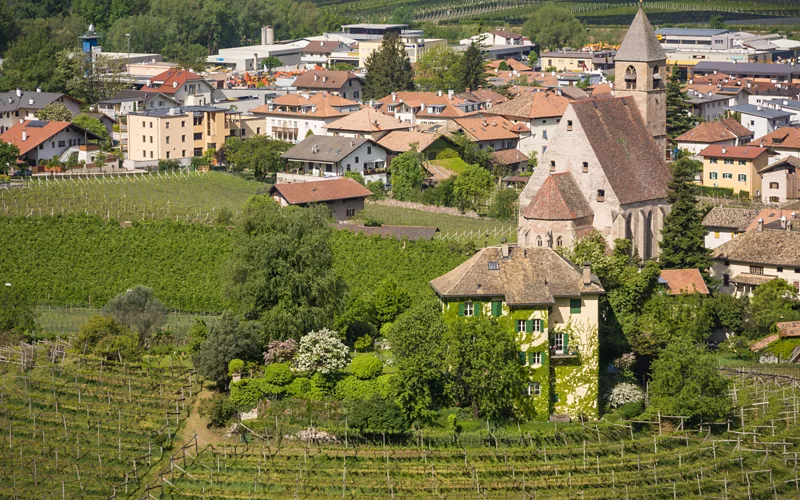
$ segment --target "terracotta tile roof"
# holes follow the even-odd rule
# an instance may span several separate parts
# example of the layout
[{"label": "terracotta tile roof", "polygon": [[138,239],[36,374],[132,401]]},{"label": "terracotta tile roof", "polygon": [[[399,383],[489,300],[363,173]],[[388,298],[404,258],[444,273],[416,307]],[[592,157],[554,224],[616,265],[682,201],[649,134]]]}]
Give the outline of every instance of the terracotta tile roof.
[{"label": "terracotta tile roof", "polygon": [[531,71],[531,67],[521,62],[514,59],[507,59],[503,60],[492,60],[487,63],[487,69],[493,70],[495,69],[499,69],[500,63],[505,62],[506,63],[508,70],[527,71]]},{"label": "terracotta tile roof", "polygon": [[777,278],[776,276],[755,274],[747,273],[738,273],[729,279],[734,283],[740,284],[755,285],[755,286],[763,284],[773,280]]},{"label": "terracotta tile roof", "polygon": [[346,230],[355,233],[361,233],[370,236],[379,236],[383,238],[388,238],[407,239],[410,241],[423,240],[431,240],[439,230],[436,226],[402,226],[384,225],[377,227],[371,227],[348,223],[343,223],[339,222],[335,227],[341,230]]},{"label": "terracotta tile roof", "polygon": [[357,76],[351,72],[347,71],[317,70],[311,70],[299,75],[294,81],[293,86],[299,89],[324,90],[338,90],[348,83],[347,81],[353,79],[358,80]]},{"label": "terracotta tile roof", "polygon": [[671,174],[664,158],[664,152],[653,139],[646,127],[637,106],[632,98],[601,98],[577,100],[570,104],[618,200],[622,204],[665,198]]},{"label": "terracotta tile roof", "polygon": [[285,184],[276,184],[271,187],[270,194],[279,193],[290,205],[299,205],[357,198],[365,198],[371,195],[371,191],[352,179],[346,178],[339,179]]},{"label": "terracotta tile roof", "polygon": [[[392,94],[377,101],[383,104],[381,111],[388,114],[388,105],[404,103],[410,107],[416,109],[422,108],[424,104],[425,110],[419,110],[416,116],[425,117],[452,118],[452,117],[465,116],[466,112],[456,106],[467,105],[471,103],[476,104],[480,104],[480,102],[475,102],[463,95],[453,95],[451,99],[445,91],[440,96],[438,92],[396,92],[393,98]],[[444,106],[444,109],[439,113],[432,113],[429,109],[430,106]]]},{"label": "terracotta tile roof", "polygon": [[800,157],[794,156],[788,156],[784,158],[776,161],[764,167],[757,170],[759,174],[780,168],[791,168],[800,169]]},{"label": "terracotta tile roof", "polygon": [[515,124],[510,130],[519,134],[524,133],[530,132],[530,128],[524,124],[520,122],[520,123]]},{"label": "terracotta tile roof", "polygon": [[724,119],[701,123],[692,129],[674,139],[679,142],[711,143],[735,139],[752,137],[752,133],[733,118],[726,118]]},{"label": "terracotta tile roof", "polygon": [[313,41],[301,49],[301,53],[316,54],[329,54],[335,51],[339,48],[341,42],[337,41]]},{"label": "terracotta tile roof", "polygon": [[763,144],[766,147],[771,147],[792,149],[796,149],[800,150],[800,129],[792,127],[782,127],[774,131],[751,142],[750,144],[759,146]]},{"label": "terracotta tile roof", "polygon": [[770,154],[771,150],[765,147],[747,146],[727,146],[712,144],[702,150],[699,154],[704,157],[723,158],[738,159],[753,160],[764,154]]},{"label": "terracotta tile roof", "polygon": [[[503,257],[501,247],[489,247],[481,249],[469,259],[446,274],[431,281],[431,285],[440,296],[448,298],[473,298],[485,300],[502,296],[510,306],[553,305],[556,297],[578,297],[582,294],[603,294],[604,290],[594,275],[589,285],[584,285],[581,271],[571,263],[557,254],[553,249],[543,247],[523,249],[513,245],[508,245],[508,258]],[[497,264],[497,270],[489,269],[489,262]]]},{"label": "terracotta tile roof", "polygon": [[527,162],[529,159],[527,155],[516,149],[504,149],[492,153],[495,161],[505,165],[512,165],[523,162]]},{"label": "terracotta tile roof", "polygon": [[760,339],[756,340],[751,343],[749,348],[753,352],[757,352],[765,348],[779,339],[779,334],[772,334]]},{"label": "terracotta tile roof", "polygon": [[589,94],[581,88],[573,86],[566,86],[560,88],[561,94],[571,100],[581,99],[589,97]]},{"label": "terracotta tile roof", "polygon": [[528,205],[522,209],[522,216],[528,219],[545,220],[573,220],[593,216],[593,212],[588,202],[583,195],[581,190],[569,172],[564,172],[549,175]]},{"label": "terracotta tile roof", "polygon": [[501,104],[492,107],[491,112],[502,116],[525,119],[556,117],[562,117],[569,103],[569,99],[551,92],[541,91],[523,93],[511,100]]},{"label": "terracotta tile roof", "polygon": [[788,322],[777,322],[775,325],[777,330],[780,337],[800,337],[800,321],[790,321]]},{"label": "terracotta tile roof", "polygon": [[651,25],[640,3],[640,7],[615,55],[615,61],[630,62],[650,62],[666,60],[666,54],[657,38]]},{"label": "terracotta tile roof", "polygon": [[759,211],[751,220],[747,226],[745,231],[749,231],[757,229],[759,219],[763,219],[764,224],[766,225],[779,220],[783,217],[790,219],[792,218],[792,214],[794,210],[785,208],[781,209],[771,208],[764,208]]},{"label": "terracotta tile roof", "polygon": [[[99,139],[94,134],[79,127],[69,122],[30,120],[26,120],[22,123],[17,123],[0,135],[0,140],[17,145],[21,156],[36,148],[60,132],[70,127],[85,132],[93,139]],[[22,140],[23,130],[26,135],[26,140]]]},{"label": "terracotta tile roof", "polygon": [[708,295],[709,291],[699,270],[697,269],[665,269],[660,272],[660,278],[666,285],[670,295],[676,295],[697,293],[699,294]]},{"label": "terracotta tile roof", "polygon": [[409,130],[413,128],[411,124],[402,122],[394,117],[383,113],[376,109],[369,106],[366,106],[360,110],[349,114],[325,126],[328,131],[343,131],[367,133],[380,132],[384,132],[396,130]]},{"label": "terracotta tile roof", "polygon": [[[338,96],[332,95],[327,92],[319,92],[310,95],[298,94],[289,94],[280,96],[273,99],[273,110],[270,112],[270,105],[268,104],[251,109],[250,112],[254,114],[263,115],[308,116],[324,118],[343,116],[348,113],[337,108],[349,108],[353,109],[358,107],[358,103]],[[289,108],[298,108],[295,110],[281,110],[282,107]],[[302,107],[306,109],[304,113]]]},{"label": "terracotta tile roof", "polygon": [[748,231],[721,245],[712,251],[713,259],[758,264],[765,264],[790,267],[800,267],[800,232],[794,231],[765,229],[761,231],[756,230]]},{"label": "terracotta tile roof", "polygon": [[520,136],[515,132],[511,130],[515,125],[501,116],[472,116],[467,117],[457,118],[448,123],[445,129],[449,132],[454,132],[460,130],[469,136],[475,141],[485,141],[511,139],[516,140]]},{"label": "terracotta tile roof", "polygon": [[400,130],[396,130],[390,132],[378,140],[379,144],[388,150],[397,153],[405,152],[410,150],[412,144],[417,144],[417,151],[423,151],[438,139],[443,138],[450,141],[446,136],[436,133],[412,131]]},{"label": "terracotta tile roof", "polygon": [[603,94],[610,94],[613,89],[612,85],[608,83],[601,83],[603,84],[598,84],[588,87],[589,92],[593,96],[597,96]]},{"label": "terracotta tile roof", "polygon": [[738,208],[713,207],[703,219],[703,226],[708,229],[715,228],[721,228],[732,229],[739,232],[744,232],[758,214],[757,210]]},{"label": "terracotta tile roof", "polygon": [[173,94],[186,83],[190,81],[203,80],[201,76],[188,70],[176,69],[170,69],[152,77],[151,76],[149,85],[142,87],[141,91],[148,92],[160,92],[166,94]]},{"label": "terracotta tile roof", "polygon": [[477,102],[490,102],[492,106],[499,104],[508,100],[505,96],[490,89],[479,89],[477,90],[467,91],[457,94],[461,98],[471,100]]}]

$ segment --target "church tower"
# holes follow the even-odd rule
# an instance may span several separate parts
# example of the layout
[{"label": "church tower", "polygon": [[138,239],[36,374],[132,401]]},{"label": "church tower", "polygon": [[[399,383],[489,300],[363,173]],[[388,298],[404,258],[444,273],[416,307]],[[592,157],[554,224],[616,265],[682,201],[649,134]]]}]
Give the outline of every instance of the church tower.
[{"label": "church tower", "polygon": [[615,57],[615,96],[633,98],[649,131],[662,149],[666,149],[666,55],[657,38],[640,4],[638,11]]}]

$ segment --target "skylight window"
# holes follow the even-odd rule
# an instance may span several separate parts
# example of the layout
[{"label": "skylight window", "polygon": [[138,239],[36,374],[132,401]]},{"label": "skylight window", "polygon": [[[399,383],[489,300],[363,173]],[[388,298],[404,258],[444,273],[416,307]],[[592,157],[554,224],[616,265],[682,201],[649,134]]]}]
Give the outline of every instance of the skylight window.
[{"label": "skylight window", "polygon": [[499,270],[500,266],[498,261],[489,261],[488,264],[488,269],[491,270]]}]

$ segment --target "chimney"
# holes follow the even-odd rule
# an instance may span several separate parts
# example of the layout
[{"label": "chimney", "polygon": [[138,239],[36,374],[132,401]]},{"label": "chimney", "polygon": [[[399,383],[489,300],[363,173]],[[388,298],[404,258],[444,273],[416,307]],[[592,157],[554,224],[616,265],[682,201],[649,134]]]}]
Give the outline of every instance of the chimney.
[{"label": "chimney", "polygon": [[758,111],[762,111],[762,109],[763,109],[761,105],[757,105],[757,109]]},{"label": "chimney", "polygon": [[18,89],[17,87],[16,92],[17,97],[21,97],[22,95],[22,91],[19,87]]},{"label": "chimney", "polygon": [[314,144],[312,147],[311,152],[312,154],[316,154],[318,150],[318,145]]},{"label": "chimney", "polygon": [[727,151],[725,147],[721,147],[723,148],[721,150],[722,154],[726,154]]},{"label": "chimney", "polygon": [[314,76],[314,80],[315,82],[318,81],[318,74],[315,73]]},{"label": "chimney", "polygon": [[327,76],[325,75],[323,75],[322,78],[323,83],[327,81]]},{"label": "chimney", "polygon": [[508,243],[502,243],[501,248],[502,258],[505,259],[509,258],[510,252]]},{"label": "chimney", "polygon": [[442,95],[442,90],[438,90],[437,92],[437,96],[441,97]]},{"label": "chimney", "polygon": [[780,224],[782,229],[787,229],[787,219],[785,215],[782,215],[780,219]]},{"label": "chimney", "polygon": [[759,232],[763,231],[763,228],[764,222],[763,218],[759,218],[757,222],[758,223],[757,227],[757,231]]},{"label": "chimney", "polygon": [[752,83],[751,82],[747,82],[747,87],[748,89],[752,87]]},{"label": "chimney", "polygon": [[22,140],[24,143],[27,139],[27,133],[24,129],[22,132]]},{"label": "chimney", "polygon": [[274,27],[272,26],[266,26],[266,39],[267,45],[271,45],[275,43],[275,36]]},{"label": "chimney", "polygon": [[36,90],[37,93],[41,93],[41,88],[37,87]]},{"label": "chimney", "polygon": [[355,146],[353,145],[355,145],[353,140],[350,140],[350,146],[351,148]]},{"label": "chimney", "polygon": [[584,262],[583,265],[582,272],[583,282],[584,286],[589,286],[591,283],[591,270],[590,263],[588,262]]},{"label": "chimney", "polygon": [[451,88],[449,91],[448,89],[448,99],[452,100],[453,98],[454,92]]},{"label": "chimney", "polygon": [[393,102],[397,100],[397,94],[394,92],[392,92],[391,97]]},{"label": "chimney", "polygon": [[173,81],[173,88],[177,88],[178,87],[178,83],[177,81]]},{"label": "chimney", "polygon": [[796,212],[792,211],[794,212],[791,212],[791,217],[792,219],[796,219],[796,214],[797,216]]},{"label": "chimney", "polygon": [[261,45],[267,45],[267,27],[262,25],[261,30]]}]

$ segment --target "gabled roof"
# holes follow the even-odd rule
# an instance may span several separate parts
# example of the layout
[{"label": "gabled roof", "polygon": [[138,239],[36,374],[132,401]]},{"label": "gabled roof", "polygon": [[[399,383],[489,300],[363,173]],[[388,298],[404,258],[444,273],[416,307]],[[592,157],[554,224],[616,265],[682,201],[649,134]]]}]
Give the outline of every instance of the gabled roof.
[{"label": "gabled roof", "polygon": [[666,60],[666,54],[660,44],[648,19],[643,10],[640,6],[615,56],[615,61],[620,62],[653,62]]},{"label": "gabled roof", "polygon": [[512,165],[528,161],[529,157],[517,149],[505,149],[492,152],[493,162],[505,165]]},{"label": "gabled roof", "polygon": [[[764,107],[759,105],[745,104],[726,107],[724,108],[733,112],[738,112],[745,114],[771,119],[783,118],[792,116],[792,113],[780,110]],[[779,66],[776,63],[775,66]]]},{"label": "gabled roof", "polygon": [[360,110],[349,114],[324,126],[329,131],[338,130],[356,132],[368,133],[397,130],[408,130],[414,127],[410,124],[404,123],[392,116],[382,113],[378,110],[369,106],[366,106]]},{"label": "gabled roof", "polygon": [[784,158],[774,162],[762,168],[758,169],[759,174],[770,171],[782,168],[791,168],[800,169],[800,158],[793,156],[788,156]]},{"label": "gabled roof", "polygon": [[185,84],[190,81],[204,81],[200,75],[183,69],[170,69],[150,78],[149,85],[142,87],[141,91],[148,92],[158,92],[166,94],[173,94]]},{"label": "gabled roof", "polygon": [[751,142],[750,145],[763,145],[765,147],[796,149],[800,150],[800,129],[786,126],[776,130]]},{"label": "gabled roof", "polygon": [[777,322],[775,325],[777,330],[780,337],[800,337],[800,321],[790,321],[788,322]]},{"label": "gabled roof", "polygon": [[[445,92],[429,92],[401,91],[382,98],[377,102],[382,103],[381,112],[388,113],[388,106],[393,105],[405,104],[414,109],[421,108],[417,113],[418,116],[424,116],[444,118],[450,118],[459,116],[463,116],[467,113],[456,106],[468,105],[471,103],[480,104],[480,101],[473,101],[465,95],[454,95],[451,97]],[[428,109],[432,106],[439,106],[444,108],[440,113],[433,113]],[[424,104],[425,110],[421,109]]]},{"label": "gabled roof", "polygon": [[666,286],[670,295],[692,294],[694,293],[708,295],[709,291],[699,270],[692,267],[692,269],[666,269],[661,271],[659,281]]},{"label": "gabled roof", "polygon": [[[250,113],[261,115],[282,115],[301,116],[323,118],[330,118],[346,115],[346,113],[337,108],[357,107],[359,103],[333,95],[326,92],[320,92],[311,95],[295,94],[288,94],[277,97],[272,101],[273,109],[270,111],[270,105],[268,104],[251,109]],[[282,106],[291,107],[306,108],[304,113],[301,108],[295,111],[277,109]]]},{"label": "gabled roof", "polygon": [[301,49],[301,53],[318,54],[329,54],[337,50],[341,44],[341,41],[313,41]]},{"label": "gabled roof", "polygon": [[397,153],[405,152],[410,150],[412,144],[417,144],[417,151],[423,151],[437,140],[442,138],[450,142],[452,141],[444,135],[436,133],[402,130],[396,130],[388,133],[378,140],[378,144],[390,151]]},{"label": "gabled roof", "polygon": [[779,221],[783,216],[791,220],[794,210],[787,208],[782,209],[772,208],[763,208],[754,216],[746,227],[746,231],[752,231],[757,229],[758,225],[758,220],[762,219],[765,226],[774,222]]},{"label": "gabled roof", "polygon": [[772,154],[771,150],[765,147],[749,146],[726,146],[715,144],[711,144],[702,150],[699,155],[704,157],[723,158],[738,159],[753,160],[765,154]]},{"label": "gabled roof", "polygon": [[704,218],[702,223],[705,228],[721,228],[732,229],[739,232],[744,232],[758,214],[757,210],[741,208],[713,207]]},{"label": "gabled roof", "polygon": [[616,196],[621,204],[665,198],[671,174],[664,158],[664,153],[647,129],[634,100],[630,98],[611,98],[581,99],[570,104]]},{"label": "gabled roof", "polygon": [[[594,275],[588,285],[584,285],[581,271],[556,253],[553,249],[542,247],[523,249],[513,245],[508,245],[508,257],[504,258],[502,247],[489,247],[481,249],[469,259],[446,274],[431,281],[430,284],[439,295],[446,298],[479,298],[504,297],[509,306],[553,305],[556,297],[578,297],[583,294],[603,294],[604,290]],[[489,262],[497,264],[497,269],[489,269]]]},{"label": "gabled roof", "polygon": [[491,113],[509,117],[528,119],[556,117],[561,117],[569,104],[570,100],[553,92],[541,91],[535,91],[522,93],[513,99],[492,107]]},{"label": "gabled roof", "polygon": [[492,106],[499,104],[508,100],[506,97],[501,94],[490,89],[478,89],[476,90],[467,91],[457,94],[459,98],[465,99],[477,102],[490,102]]},{"label": "gabled roof", "polygon": [[[93,139],[100,139],[96,135],[69,122],[53,121],[27,120],[21,123],[17,123],[0,135],[0,140],[16,145],[19,148],[21,156],[34,149],[60,132],[71,127],[84,132]],[[26,137],[23,142],[23,132],[25,132]]]},{"label": "gabled roof", "polygon": [[679,136],[675,139],[677,142],[712,143],[748,137],[752,137],[752,133],[733,118],[726,118],[707,122],[701,123],[692,129]]},{"label": "gabled roof", "polygon": [[270,190],[271,195],[277,192],[291,205],[299,205],[357,198],[365,198],[371,195],[371,191],[354,180],[347,178],[340,179],[284,184],[274,184]]},{"label": "gabled roof", "polygon": [[358,80],[358,77],[353,73],[349,71],[317,70],[311,70],[299,75],[294,81],[293,86],[299,89],[326,90],[338,90],[344,86],[350,79]]},{"label": "gabled roof", "polygon": [[487,69],[499,69],[500,63],[505,62],[508,70],[525,71],[531,71],[531,68],[527,65],[521,62],[514,59],[506,59],[502,60],[492,60],[487,63]]},{"label": "gabled roof", "polygon": [[0,92],[0,113],[12,112],[21,109],[40,109],[47,105],[62,99],[67,99],[77,103],[77,100],[63,93],[43,92],[36,92],[28,91],[22,92],[22,96],[18,97],[15,90],[8,92]]},{"label": "gabled roof", "polygon": [[736,237],[714,249],[712,255],[713,259],[747,263],[792,267],[800,267],[800,232],[781,230],[765,229],[761,231],[752,230]]},{"label": "gabled roof", "polygon": [[288,160],[303,161],[311,161],[329,163],[335,163],[344,159],[363,144],[369,142],[376,146],[381,147],[370,139],[341,137],[339,136],[323,136],[313,135],[307,137],[284,153],[281,157]]},{"label": "gabled roof", "polygon": [[545,220],[574,220],[594,215],[593,211],[570,172],[564,172],[549,175],[528,205],[522,209],[522,216],[528,219]]},{"label": "gabled roof", "polygon": [[482,141],[503,140],[505,139],[514,140],[519,138],[519,134],[513,131],[514,124],[501,116],[490,116],[488,117],[478,116],[456,118],[446,124],[445,129],[449,132],[463,131],[466,135],[471,137],[473,141]]}]

